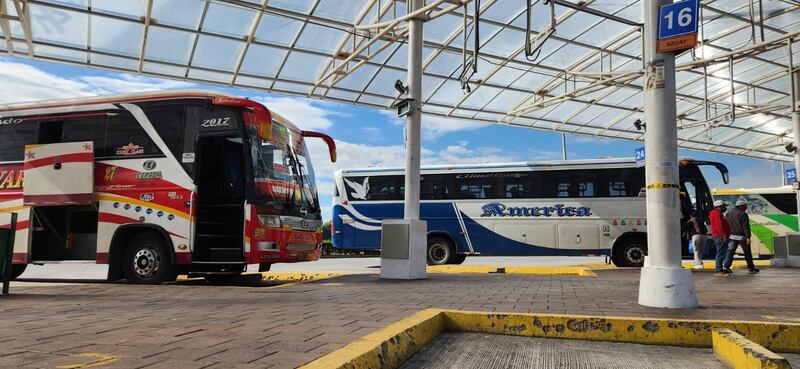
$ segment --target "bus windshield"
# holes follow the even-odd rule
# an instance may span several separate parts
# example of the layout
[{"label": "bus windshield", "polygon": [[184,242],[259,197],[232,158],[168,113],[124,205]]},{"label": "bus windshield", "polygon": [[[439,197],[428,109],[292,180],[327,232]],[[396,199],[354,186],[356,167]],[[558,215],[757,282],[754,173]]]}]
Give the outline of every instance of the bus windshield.
[{"label": "bus windshield", "polygon": [[251,147],[251,156],[253,161],[255,189],[257,200],[289,204],[289,213],[295,209],[302,213],[302,208],[314,211],[308,213],[319,213],[318,201],[312,164],[305,144],[300,132],[291,129],[284,125],[274,121],[272,127],[272,139],[268,142],[261,141],[255,129],[250,129],[251,142],[255,143]]}]

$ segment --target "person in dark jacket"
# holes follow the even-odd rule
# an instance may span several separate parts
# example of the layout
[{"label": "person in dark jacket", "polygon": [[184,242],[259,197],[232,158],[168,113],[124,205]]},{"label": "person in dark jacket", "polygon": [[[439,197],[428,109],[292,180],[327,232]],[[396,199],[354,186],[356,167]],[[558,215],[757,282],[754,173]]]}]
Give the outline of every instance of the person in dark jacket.
[{"label": "person in dark jacket", "polygon": [[691,213],[690,218],[685,225],[686,233],[686,237],[692,242],[694,250],[693,249],[695,264],[694,269],[703,269],[704,267],[702,258],[703,256],[704,249],[708,239],[708,230],[700,213],[696,210]]},{"label": "person in dark jacket", "polygon": [[715,248],[716,255],[715,260],[715,276],[727,276],[731,274],[724,270],[724,261],[727,254],[727,244],[730,233],[730,228],[724,217],[724,213],[726,210],[726,203],[720,199],[713,202],[713,208],[709,215],[711,226],[711,241]]},{"label": "person in dark jacket", "polygon": [[743,249],[749,273],[754,274],[760,272],[755,266],[753,261],[751,249],[751,234],[749,218],[747,212],[747,200],[741,199],[734,204],[737,206],[726,214],[725,218],[730,227],[731,233],[728,244],[727,253],[724,264],[726,272],[730,273],[734,255],[736,250],[740,245]]}]

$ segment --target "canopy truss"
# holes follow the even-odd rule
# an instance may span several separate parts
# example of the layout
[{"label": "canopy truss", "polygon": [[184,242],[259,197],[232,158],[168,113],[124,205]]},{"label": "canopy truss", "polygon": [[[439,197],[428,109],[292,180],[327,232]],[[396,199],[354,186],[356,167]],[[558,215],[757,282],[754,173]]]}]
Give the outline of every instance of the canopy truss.
[{"label": "canopy truss", "polygon": [[[395,80],[404,81],[407,60],[405,2],[387,0],[0,0],[0,53],[174,79],[305,96],[384,109],[392,106],[401,95],[395,88]],[[643,132],[634,125],[643,121],[641,15],[640,0],[531,1],[515,0],[428,0],[418,16],[426,20],[424,35],[423,111],[432,115],[616,139],[643,140]],[[681,148],[784,161],[792,158],[783,146],[792,140],[789,70],[800,63],[800,26],[800,2],[793,0],[701,0],[700,45],[677,56],[678,141]],[[527,43],[541,47],[526,53]],[[528,27],[528,2],[533,17]]]}]

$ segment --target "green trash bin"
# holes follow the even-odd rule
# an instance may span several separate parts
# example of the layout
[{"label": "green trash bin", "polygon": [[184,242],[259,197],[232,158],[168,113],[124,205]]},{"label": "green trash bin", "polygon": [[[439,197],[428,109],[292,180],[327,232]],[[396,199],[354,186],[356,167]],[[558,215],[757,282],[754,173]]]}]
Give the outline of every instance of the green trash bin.
[{"label": "green trash bin", "polygon": [[12,262],[14,239],[16,228],[17,213],[11,213],[11,220],[9,228],[0,228],[0,280],[2,280],[2,294],[9,294],[9,287],[12,274]]}]

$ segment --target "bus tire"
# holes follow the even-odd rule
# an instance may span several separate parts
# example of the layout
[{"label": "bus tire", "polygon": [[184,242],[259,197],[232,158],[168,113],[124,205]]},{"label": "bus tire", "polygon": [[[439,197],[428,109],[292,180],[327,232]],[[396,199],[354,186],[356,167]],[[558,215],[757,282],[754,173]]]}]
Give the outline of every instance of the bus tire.
[{"label": "bus tire", "polygon": [[165,282],[175,281],[177,277],[177,272],[175,267],[171,260],[171,256],[162,237],[155,233],[150,232],[140,234],[131,239],[127,245],[122,260],[122,266],[123,274],[128,283],[143,284],[159,284]]},{"label": "bus tire", "polygon": [[615,247],[613,261],[616,266],[621,267],[642,267],[644,264],[644,258],[647,253],[647,243],[645,237],[637,236],[631,236],[624,239]]},{"label": "bus tire", "polygon": [[430,237],[427,242],[427,257],[428,265],[440,265],[451,264],[456,256],[455,248],[452,242],[448,239],[444,237]]},{"label": "bus tire", "polygon": [[459,265],[463,263],[465,260],[467,256],[466,254],[456,254],[450,263],[451,264]]},{"label": "bus tire", "polygon": [[11,280],[15,280],[23,274],[27,267],[27,264],[12,264],[11,273]]}]

